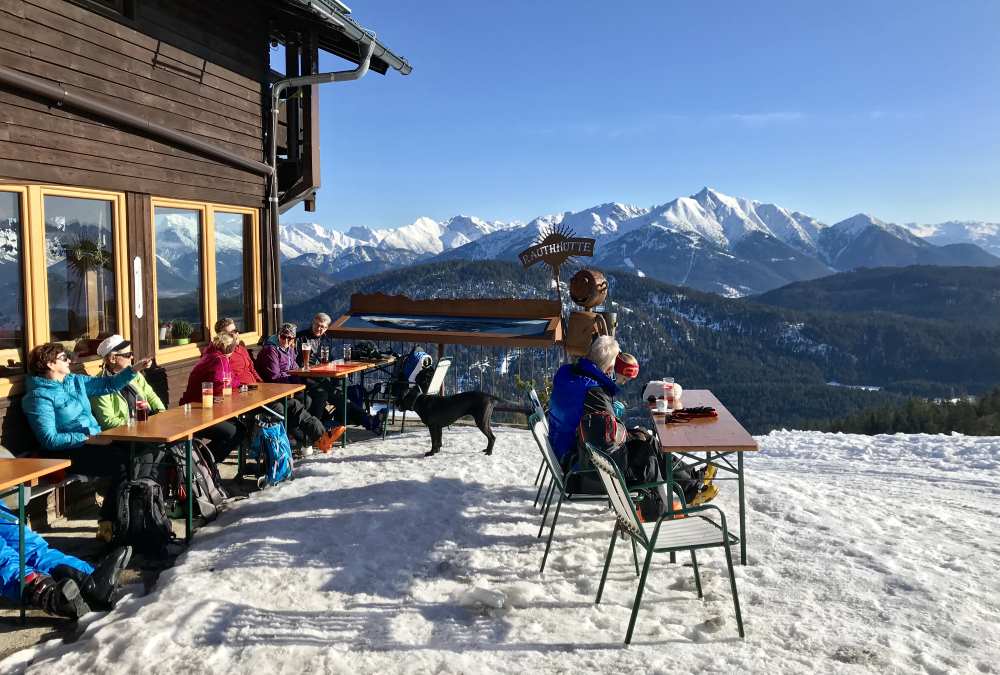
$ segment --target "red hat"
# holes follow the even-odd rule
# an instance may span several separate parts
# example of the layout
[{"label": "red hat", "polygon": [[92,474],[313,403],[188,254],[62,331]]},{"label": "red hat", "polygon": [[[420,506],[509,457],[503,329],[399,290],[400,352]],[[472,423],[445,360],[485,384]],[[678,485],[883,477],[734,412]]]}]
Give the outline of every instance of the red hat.
[{"label": "red hat", "polygon": [[632,355],[627,353],[621,352],[616,358],[614,369],[616,374],[621,375],[627,378],[632,379],[638,376],[639,372],[639,366],[636,358]]}]

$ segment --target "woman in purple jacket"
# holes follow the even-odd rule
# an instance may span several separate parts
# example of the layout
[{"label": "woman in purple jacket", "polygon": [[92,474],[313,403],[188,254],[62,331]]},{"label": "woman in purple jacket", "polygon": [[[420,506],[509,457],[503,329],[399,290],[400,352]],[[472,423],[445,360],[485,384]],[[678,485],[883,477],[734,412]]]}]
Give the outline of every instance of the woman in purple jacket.
[{"label": "woman in purple jacket", "polygon": [[[289,375],[289,371],[297,368],[295,344],[296,325],[284,322],[278,334],[267,339],[256,360],[256,369],[265,382],[298,383],[299,379]],[[298,442],[304,454],[310,454],[309,449],[313,446],[327,453],[343,432],[343,427],[334,427],[327,431],[321,419],[308,412],[309,399],[302,393],[303,400],[296,398],[289,399],[287,409],[289,432]]]}]

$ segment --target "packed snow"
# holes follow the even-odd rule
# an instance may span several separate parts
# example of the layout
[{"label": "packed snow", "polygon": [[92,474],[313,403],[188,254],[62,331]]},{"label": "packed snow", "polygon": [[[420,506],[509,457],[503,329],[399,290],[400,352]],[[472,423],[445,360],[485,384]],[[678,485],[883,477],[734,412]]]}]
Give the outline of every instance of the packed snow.
[{"label": "packed snow", "polygon": [[[484,438],[472,427],[446,429],[442,454],[424,460],[430,439],[422,428],[301,462],[292,481],[235,503],[218,521],[198,531],[192,545],[148,595],[133,587],[111,614],[89,616],[82,636],[73,644],[49,642],[0,662],[0,673],[294,673],[763,672],[769,673],[842,672],[1000,673],[1000,587],[994,575],[1000,560],[996,524],[1000,511],[1000,439],[956,435],[864,436],[781,431],[759,438],[761,451],[746,458],[749,565],[735,569],[748,638],[738,640],[722,551],[705,551],[699,557],[706,598],[699,602],[685,555],[672,566],[665,555],[654,560],[632,647],[622,645],[636,582],[627,546],[618,546],[602,605],[593,602],[613,522],[605,506],[572,504],[563,508],[545,575],[537,574],[545,541],[536,538],[540,518],[531,507],[538,452],[529,433],[500,427],[494,456],[483,456]],[[717,502],[737,527],[736,483],[725,482]]]}]

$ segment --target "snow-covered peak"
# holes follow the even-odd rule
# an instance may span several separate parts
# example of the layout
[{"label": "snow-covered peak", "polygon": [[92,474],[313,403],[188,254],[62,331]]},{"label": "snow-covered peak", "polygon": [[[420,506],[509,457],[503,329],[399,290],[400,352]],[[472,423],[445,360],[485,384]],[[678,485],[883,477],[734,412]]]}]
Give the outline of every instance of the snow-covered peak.
[{"label": "snow-covered peak", "polygon": [[863,213],[859,213],[830,226],[837,232],[850,235],[854,235],[858,234],[869,227],[876,227],[880,229],[887,229],[888,224],[868,214]]},{"label": "snow-covered peak", "polygon": [[915,235],[935,245],[943,246],[952,244],[969,243],[977,245],[994,255],[1000,255],[1000,223],[995,223],[979,221],[948,221],[937,224],[923,224],[909,223],[904,226]]},{"label": "snow-covered peak", "polygon": [[326,227],[317,223],[283,223],[280,227],[280,246],[282,255],[286,258],[293,258],[306,253],[314,253],[326,255],[340,252],[349,247],[369,242],[359,240],[335,229]]}]

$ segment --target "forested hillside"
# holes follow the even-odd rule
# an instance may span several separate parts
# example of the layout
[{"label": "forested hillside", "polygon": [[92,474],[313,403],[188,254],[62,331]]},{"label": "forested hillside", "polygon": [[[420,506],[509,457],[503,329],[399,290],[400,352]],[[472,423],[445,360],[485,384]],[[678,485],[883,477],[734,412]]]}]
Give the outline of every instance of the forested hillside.
[{"label": "forested hillside", "polygon": [[[898,316],[793,310],[704,293],[622,273],[609,272],[610,305],[619,311],[619,339],[624,349],[636,353],[642,366],[640,382],[669,374],[688,388],[711,388],[755,434],[775,428],[794,428],[829,421],[874,406],[903,403],[905,395],[949,398],[986,392],[1000,381],[1000,330],[987,326]],[[524,270],[516,264],[493,261],[452,261],[411,267],[340,284],[309,301],[287,308],[287,317],[306,322],[317,310],[337,315],[346,310],[352,292],[403,293],[415,298],[454,297],[548,297],[549,278],[540,270]],[[557,361],[557,354],[522,350],[451,349],[459,388],[478,386],[514,396],[513,376],[518,374],[544,388]],[[878,387],[878,392],[832,385],[828,382]],[[635,401],[639,392],[630,390],[625,393]]]}]

